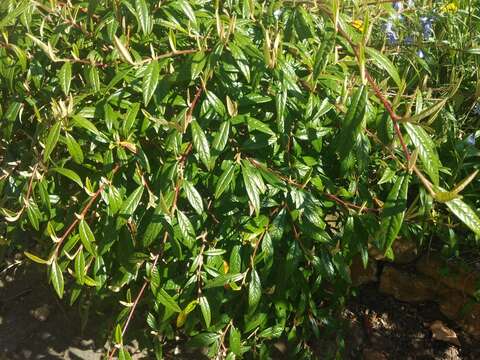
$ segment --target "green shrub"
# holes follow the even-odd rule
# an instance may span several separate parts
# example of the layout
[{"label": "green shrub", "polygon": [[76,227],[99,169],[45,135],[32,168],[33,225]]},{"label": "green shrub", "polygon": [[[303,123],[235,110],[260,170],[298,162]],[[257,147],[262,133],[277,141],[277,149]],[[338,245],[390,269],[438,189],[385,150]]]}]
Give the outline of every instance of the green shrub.
[{"label": "green shrub", "polygon": [[[474,178],[479,154],[471,141],[461,140],[478,128],[478,120],[470,110],[478,95],[478,10],[461,0],[456,11],[438,11],[427,29],[429,7],[420,7],[403,11],[401,20],[390,4],[357,7],[356,2],[226,0],[222,2],[174,0],[170,1],[124,0],[77,2],[4,0],[0,5],[0,88],[1,144],[0,209],[6,221],[1,226],[4,242],[47,267],[51,283],[60,297],[68,295],[70,303],[100,299],[117,311],[114,329],[108,329],[122,356],[129,358],[122,346],[132,316],[149,324],[139,328],[160,359],[163,345],[178,335],[189,339],[191,345],[208,347],[210,356],[268,358],[270,341],[281,338],[289,343],[291,357],[312,357],[311,339],[327,334],[338,335],[339,313],[350,288],[349,265],[355,255],[368,262],[368,246],[374,245],[392,257],[391,245],[398,236],[420,239],[440,235],[455,252],[458,236],[472,242],[480,236],[480,219],[468,204],[478,207],[480,185]],[[339,334],[333,352],[341,352],[342,342]],[[24,240],[26,231],[33,235],[34,243]]]}]

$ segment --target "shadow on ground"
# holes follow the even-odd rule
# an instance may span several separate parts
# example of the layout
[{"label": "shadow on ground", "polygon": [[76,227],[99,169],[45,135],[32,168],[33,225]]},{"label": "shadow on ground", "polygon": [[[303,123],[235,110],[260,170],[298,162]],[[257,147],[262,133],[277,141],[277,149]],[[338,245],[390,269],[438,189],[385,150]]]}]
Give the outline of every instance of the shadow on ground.
[{"label": "shadow on ground", "polygon": [[47,284],[44,269],[34,265],[13,267],[0,276],[0,359],[4,360],[27,359],[101,359],[102,351],[94,341],[88,332],[81,334],[81,323],[75,308],[66,307],[55,295]]}]

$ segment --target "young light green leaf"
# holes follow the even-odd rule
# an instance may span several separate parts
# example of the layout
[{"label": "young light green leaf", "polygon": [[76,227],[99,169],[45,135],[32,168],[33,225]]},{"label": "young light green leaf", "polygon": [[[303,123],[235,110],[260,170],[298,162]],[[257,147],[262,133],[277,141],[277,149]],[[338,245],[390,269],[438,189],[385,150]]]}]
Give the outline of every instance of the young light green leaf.
[{"label": "young light green leaf", "polygon": [[89,226],[87,222],[83,219],[81,219],[79,223],[79,232],[81,241],[84,247],[91,255],[95,256],[95,252],[94,248],[95,240],[94,235]]},{"label": "young light green leaf", "polygon": [[159,80],[160,68],[159,64],[157,60],[153,60],[148,65],[144,75],[143,82],[143,95],[144,105],[147,106],[153,95],[157,87]]},{"label": "young light green leaf", "polygon": [[83,184],[81,179],[79,175],[75,172],[72,170],[66,168],[62,168],[54,167],[56,168],[51,168],[51,170],[57,172],[62,175],[68,178],[76,183],[82,188],[83,188]]},{"label": "young light green leaf", "polygon": [[57,121],[50,129],[45,143],[45,147],[43,157],[43,162],[47,162],[49,157],[56,145],[58,141],[60,133],[61,127],[61,122]]},{"label": "young light green leaf", "polygon": [[75,258],[74,266],[75,268],[75,274],[77,282],[80,286],[84,284],[85,272],[85,259],[82,248],[80,250]]},{"label": "young light green leaf", "polygon": [[222,174],[218,180],[216,185],[214,197],[219,198],[228,187],[234,178],[236,168],[236,164],[233,162],[231,162]]},{"label": "young light green leaf", "polygon": [[200,159],[206,167],[209,171],[211,166],[210,163],[210,148],[205,134],[200,126],[196,120],[193,120],[190,127],[192,132],[193,144],[195,149],[198,154]]},{"label": "young light green leaf", "polygon": [[172,297],[162,288],[160,288],[157,292],[156,297],[156,301],[160,303],[166,307],[168,309],[175,312],[181,312],[181,309],[173,297]]},{"label": "young light green leaf", "polygon": [[435,185],[439,185],[439,168],[441,165],[436,149],[435,144],[432,139],[421,126],[408,123],[404,123],[405,127],[410,138],[413,143],[418,150],[418,155],[426,172],[430,177],[432,181]]},{"label": "young light green leaf", "polygon": [[205,324],[205,325],[207,329],[210,325],[211,321],[211,315],[210,306],[208,300],[205,296],[203,296],[203,295],[199,297],[198,301],[200,305],[201,310]]},{"label": "young light green leaf", "polygon": [[68,151],[72,157],[73,160],[78,164],[82,164],[84,160],[84,155],[82,150],[80,146],[76,140],[68,133],[66,133],[65,136],[65,143],[67,146]]},{"label": "young light green leaf", "polygon": [[152,29],[152,20],[150,15],[149,12],[147,4],[145,0],[135,0],[135,3],[136,11],[141,28],[144,35],[147,35],[151,33]]},{"label": "young light green leaf", "polygon": [[68,61],[63,64],[63,65],[60,69],[59,74],[58,74],[60,86],[65,95],[69,94],[72,75],[71,63]]},{"label": "young light green leaf", "polygon": [[387,57],[377,50],[369,47],[365,47],[365,51],[367,55],[371,57],[375,64],[386,71],[394,81],[399,88],[403,87],[402,86],[402,82],[399,74],[397,70],[391,61]]},{"label": "young light green leaf", "polygon": [[64,280],[62,271],[56,260],[55,259],[52,263],[50,270],[50,278],[52,282],[54,288],[60,298],[64,297],[63,296],[64,290]]},{"label": "young light green leaf", "polygon": [[199,193],[196,189],[189,181],[185,180],[184,179],[183,185],[187,198],[189,202],[197,213],[202,216],[204,209],[201,195]]},{"label": "young light green leaf", "polygon": [[187,319],[188,314],[192,312],[196,307],[198,303],[198,301],[196,300],[192,300],[179,314],[177,317],[177,321],[176,322],[177,328],[179,328],[183,326]]},{"label": "young light green leaf", "polygon": [[464,202],[460,198],[456,198],[445,203],[447,206],[454,215],[456,216],[469,228],[478,236],[480,236],[480,219],[477,214],[473,211],[471,207]]},{"label": "young light green leaf", "polygon": [[262,291],[260,278],[254,267],[251,272],[251,278],[249,283],[248,292],[248,296],[249,312],[252,313],[254,312],[261,298]]},{"label": "young light green leaf", "polygon": [[46,260],[42,259],[39,257],[35,255],[25,251],[24,254],[26,257],[35,262],[41,264],[47,264],[50,263]]},{"label": "young light green leaf", "polygon": [[119,360],[132,360],[132,358],[129,352],[123,347],[121,347],[119,351]]},{"label": "young light green leaf", "polygon": [[388,251],[396,238],[402,225],[407,204],[407,199],[409,180],[409,176],[405,174],[398,177],[389,193],[383,209],[379,236],[380,248],[386,251]]}]

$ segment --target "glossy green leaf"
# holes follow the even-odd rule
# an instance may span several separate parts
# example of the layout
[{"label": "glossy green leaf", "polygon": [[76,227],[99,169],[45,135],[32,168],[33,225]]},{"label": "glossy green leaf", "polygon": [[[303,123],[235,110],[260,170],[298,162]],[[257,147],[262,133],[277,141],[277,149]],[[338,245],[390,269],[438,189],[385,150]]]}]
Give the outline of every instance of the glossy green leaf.
[{"label": "glossy green leaf", "polygon": [[94,256],[95,256],[95,249],[94,251],[95,244],[95,240],[94,235],[87,222],[83,219],[79,221],[79,232],[81,241],[83,245],[88,252]]},{"label": "glossy green leaf", "polygon": [[188,218],[182,211],[178,210],[177,211],[177,220],[179,225],[180,231],[184,240],[184,244],[189,248],[193,245],[196,236],[195,233],[193,226]]},{"label": "glossy green leaf", "polygon": [[70,91],[70,87],[72,78],[72,70],[71,63],[68,61],[63,64],[63,65],[60,69],[59,74],[58,74],[60,86],[65,95],[68,95]]},{"label": "glossy green leaf", "polygon": [[41,214],[38,207],[36,203],[30,199],[28,203],[27,210],[27,215],[31,224],[34,228],[34,229],[38,231],[39,229],[39,223],[41,216]]},{"label": "glossy green leaf", "polygon": [[236,327],[232,325],[230,328],[229,337],[229,347],[232,352],[237,356],[241,356],[242,355],[241,348],[241,335],[239,331]]},{"label": "glossy green leaf", "polygon": [[45,142],[45,147],[43,155],[43,162],[47,162],[50,156],[58,141],[60,134],[61,126],[61,122],[57,121],[49,130],[47,138]]},{"label": "glossy green leaf", "polygon": [[222,174],[219,178],[216,184],[214,197],[219,198],[227,188],[228,188],[235,176],[236,164],[232,162],[233,163],[230,163]]},{"label": "glossy green leaf", "polygon": [[251,168],[242,164],[242,174],[246,191],[249,199],[257,215],[259,214],[260,208],[260,190],[257,185],[254,181],[252,170]]},{"label": "glossy green leaf", "polygon": [[192,134],[193,144],[196,151],[200,159],[203,163],[207,169],[210,169],[210,147],[207,139],[204,132],[200,126],[197,121],[193,120],[190,126]]},{"label": "glossy green leaf", "polygon": [[262,292],[261,281],[256,269],[252,269],[250,275],[251,275],[249,284],[248,289],[248,296],[249,312],[254,312],[256,308],[257,307],[262,295]]},{"label": "glossy green leaf", "polygon": [[64,280],[62,271],[56,260],[54,260],[51,265],[50,270],[50,279],[56,292],[61,299],[63,297],[64,289]]},{"label": "glossy green leaf", "polygon": [[203,204],[202,197],[200,194],[192,184],[186,180],[184,180],[183,184],[183,188],[185,191],[187,198],[189,202],[197,213],[197,214],[202,215],[204,210]]},{"label": "glossy green leaf", "polygon": [[439,168],[441,165],[436,149],[434,142],[432,140],[421,126],[408,123],[404,123],[405,127],[410,138],[413,143],[418,150],[418,155],[426,172],[430,177],[432,181],[435,185],[439,185]]},{"label": "glossy green leaf", "polygon": [[404,216],[407,206],[407,198],[409,183],[409,175],[399,175],[387,197],[382,214],[382,219],[380,227],[379,241],[381,249],[387,251],[391,247],[399,232],[403,222]]},{"label": "glossy green leaf", "polygon": [[78,143],[70,134],[66,133],[65,136],[65,143],[67,146],[68,151],[72,157],[73,160],[78,164],[82,164],[84,160],[84,155],[82,150],[79,144]]},{"label": "glossy green leaf", "polygon": [[210,306],[208,300],[205,296],[200,296],[198,300],[201,310],[203,318],[205,323],[205,327],[208,328],[210,327],[211,319],[211,313]]},{"label": "glossy green leaf", "polygon": [[75,258],[74,264],[75,272],[75,276],[78,284],[83,285],[84,281],[85,273],[85,259],[82,248],[80,250]]},{"label": "glossy green leaf", "polygon": [[467,204],[459,198],[458,198],[445,202],[447,206],[454,215],[459,219],[478,236],[480,236],[480,219],[473,209]]},{"label": "glossy green leaf", "polygon": [[143,95],[144,105],[147,106],[156,90],[159,80],[160,66],[157,60],[152,60],[148,65],[143,78]]},{"label": "glossy green leaf", "polygon": [[237,64],[237,65],[247,81],[248,82],[250,82],[250,69],[249,64],[247,58],[244,54],[240,47],[235,44],[236,43],[230,41],[229,46],[231,53]]},{"label": "glossy green leaf", "polygon": [[51,170],[56,172],[68,178],[76,183],[82,188],[83,188],[83,184],[81,179],[79,175],[75,172],[72,170],[66,168],[62,168],[54,167],[56,168],[51,168]]},{"label": "glossy green leaf", "polygon": [[343,160],[349,153],[355,144],[355,140],[361,128],[366,110],[367,94],[366,87],[362,85],[355,93],[350,104],[346,115],[341,124],[341,129],[338,138],[337,148],[340,154],[340,158]]},{"label": "glossy green leaf", "polygon": [[402,82],[399,74],[393,63],[389,59],[389,58],[377,50],[373,48],[369,47],[365,47],[365,51],[368,56],[370,56],[374,63],[379,67],[385,70],[390,76],[394,81],[399,88],[403,87],[402,86]]},{"label": "glossy green leaf", "polygon": [[149,35],[152,30],[152,21],[147,4],[148,3],[144,0],[135,0],[135,6],[138,18],[142,31],[144,35]]},{"label": "glossy green leaf", "polygon": [[120,216],[117,221],[117,229],[124,225],[129,217],[133,215],[139,204],[143,195],[144,187],[140,186],[130,194],[128,198],[123,201],[119,214]]},{"label": "glossy green leaf", "polygon": [[163,288],[160,288],[157,292],[156,297],[156,301],[160,303],[166,307],[168,309],[174,312],[181,312],[181,309],[173,297],[168,294]]},{"label": "glossy green leaf", "polygon": [[220,128],[218,132],[213,141],[212,145],[214,149],[219,151],[223,151],[227,143],[229,137],[230,127],[230,122],[228,121],[224,121],[220,126]]}]

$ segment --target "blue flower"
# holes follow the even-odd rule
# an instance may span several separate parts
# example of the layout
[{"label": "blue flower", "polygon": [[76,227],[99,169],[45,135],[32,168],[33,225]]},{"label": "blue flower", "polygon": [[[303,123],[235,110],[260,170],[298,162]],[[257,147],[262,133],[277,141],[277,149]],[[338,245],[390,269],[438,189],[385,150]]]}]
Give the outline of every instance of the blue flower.
[{"label": "blue flower", "polygon": [[409,36],[406,36],[404,40],[405,44],[406,45],[408,46],[413,44],[414,40],[413,36],[411,35],[407,35]]},{"label": "blue flower", "polygon": [[423,35],[424,39],[427,40],[433,35],[433,19],[429,17],[420,17],[420,22],[422,27]]},{"label": "blue flower", "polygon": [[422,59],[423,59],[425,55],[424,54],[422,50],[420,48],[417,52],[417,56]]},{"label": "blue flower", "polygon": [[475,103],[473,107],[473,114],[476,115],[480,115],[480,105],[479,103]]},{"label": "blue flower", "polygon": [[399,12],[403,10],[403,3],[401,1],[398,1],[394,2],[393,6],[396,11]]},{"label": "blue flower", "polygon": [[386,33],[387,40],[390,45],[392,45],[396,44],[398,40],[398,36],[395,32],[391,31]]},{"label": "blue flower", "polygon": [[475,134],[471,133],[473,134],[471,134],[466,138],[466,142],[471,145],[474,146],[475,146],[476,141],[475,136]]}]

